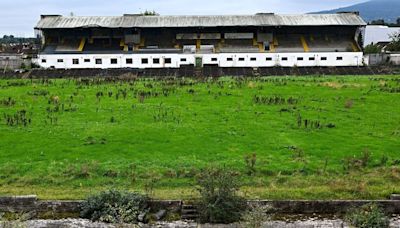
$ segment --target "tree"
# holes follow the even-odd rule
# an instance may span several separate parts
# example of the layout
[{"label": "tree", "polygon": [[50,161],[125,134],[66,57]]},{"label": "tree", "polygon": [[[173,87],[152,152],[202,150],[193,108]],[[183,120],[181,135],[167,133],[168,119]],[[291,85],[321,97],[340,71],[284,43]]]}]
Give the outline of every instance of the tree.
[{"label": "tree", "polygon": [[156,11],[152,10],[153,11],[149,10],[146,10],[140,14],[144,15],[142,16],[158,16],[159,15]]},{"label": "tree", "polygon": [[399,27],[400,25],[400,16],[398,19],[397,17],[396,23]]},{"label": "tree", "polygon": [[391,35],[391,37],[392,41],[387,45],[386,50],[392,52],[396,52],[400,51],[400,32],[397,32]]},{"label": "tree", "polygon": [[382,49],[382,47],[377,44],[371,44],[367,45],[364,49],[364,53],[367,54],[374,54],[381,53]]},{"label": "tree", "polygon": [[369,23],[372,25],[385,25],[385,23],[384,19],[376,19],[378,20],[374,20]]}]

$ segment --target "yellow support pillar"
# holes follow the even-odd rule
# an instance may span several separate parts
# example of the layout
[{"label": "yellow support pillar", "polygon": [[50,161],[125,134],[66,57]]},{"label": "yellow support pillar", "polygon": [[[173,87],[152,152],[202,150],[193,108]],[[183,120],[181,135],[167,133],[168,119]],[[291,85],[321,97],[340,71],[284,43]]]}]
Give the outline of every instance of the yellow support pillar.
[{"label": "yellow support pillar", "polygon": [[120,47],[124,47],[125,45],[124,39],[121,39],[120,42]]},{"label": "yellow support pillar", "polygon": [[300,37],[300,38],[303,48],[305,52],[309,52],[309,48],[307,43],[303,35]]},{"label": "yellow support pillar", "polygon": [[253,46],[258,46],[258,43],[256,38],[254,36],[253,41]]},{"label": "yellow support pillar", "polygon": [[270,52],[276,52],[276,50],[273,42],[271,42],[270,45]]},{"label": "yellow support pillar", "polygon": [[199,50],[200,50],[201,46],[201,41],[202,40],[198,39],[196,41],[196,49]]},{"label": "yellow support pillar", "polygon": [[129,49],[128,45],[124,45],[123,51],[125,52],[129,51]]},{"label": "yellow support pillar", "polygon": [[274,36],[273,41],[273,45],[275,46],[279,46],[278,40],[276,36]]},{"label": "yellow support pillar", "polygon": [[264,44],[261,42],[259,43],[258,44],[259,52],[263,53],[264,52],[265,52]]},{"label": "yellow support pillar", "polygon": [[216,52],[220,52],[221,48],[224,46],[225,40],[224,38],[221,38],[218,43]]},{"label": "yellow support pillar", "polygon": [[359,52],[360,50],[360,49],[354,40],[351,44],[352,50],[355,52]]},{"label": "yellow support pillar", "polygon": [[86,39],[84,38],[82,38],[80,44],[78,48],[78,51],[82,52],[84,48],[86,41]]},{"label": "yellow support pillar", "polygon": [[140,42],[140,47],[144,47],[145,45],[145,38],[143,37],[141,37]]}]

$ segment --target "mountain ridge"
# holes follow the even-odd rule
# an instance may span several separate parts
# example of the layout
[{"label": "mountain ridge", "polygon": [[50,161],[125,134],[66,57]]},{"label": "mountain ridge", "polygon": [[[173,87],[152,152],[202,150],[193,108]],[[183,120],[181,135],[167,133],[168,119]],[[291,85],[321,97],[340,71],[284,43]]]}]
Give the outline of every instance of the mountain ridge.
[{"label": "mountain ridge", "polygon": [[384,22],[394,23],[400,16],[400,0],[372,0],[353,5],[347,7],[343,7],[335,9],[316,12],[311,13],[319,13],[323,14],[328,13],[332,13],[352,11],[359,11],[360,15],[365,21],[370,22],[374,20],[383,19],[386,21]]}]

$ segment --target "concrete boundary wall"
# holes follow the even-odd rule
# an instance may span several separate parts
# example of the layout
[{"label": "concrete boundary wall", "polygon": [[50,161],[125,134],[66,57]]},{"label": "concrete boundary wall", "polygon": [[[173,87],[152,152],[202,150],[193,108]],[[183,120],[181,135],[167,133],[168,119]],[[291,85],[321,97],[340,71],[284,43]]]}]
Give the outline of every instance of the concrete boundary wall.
[{"label": "concrete boundary wall", "polygon": [[[249,204],[256,205],[266,205],[271,213],[286,214],[338,214],[345,213],[348,209],[359,207],[366,204],[375,203],[382,207],[385,212],[391,214],[400,214],[400,201],[397,197],[392,200],[314,200],[270,200],[248,201]],[[76,200],[65,201],[61,200],[39,200],[35,195],[30,196],[0,197],[0,212],[22,213],[47,214],[51,214],[55,215],[59,214],[64,215],[79,215],[79,206],[82,201]],[[180,214],[184,202],[180,200],[173,200],[167,201],[155,200],[150,203],[151,208],[157,210],[164,209],[171,212]]]},{"label": "concrete boundary wall", "polygon": [[199,67],[205,65],[217,65],[220,67],[272,67],[276,66],[289,67],[318,67],[351,66],[363,66],[363,52],[305,52],[303,53],[230,53],[208,54],[112,54],[40,54],[34,62],[43,68],[66,69],[107,69],[130,68],[146,69],[163,68],[178,68],[189,65],[195,65]]}]

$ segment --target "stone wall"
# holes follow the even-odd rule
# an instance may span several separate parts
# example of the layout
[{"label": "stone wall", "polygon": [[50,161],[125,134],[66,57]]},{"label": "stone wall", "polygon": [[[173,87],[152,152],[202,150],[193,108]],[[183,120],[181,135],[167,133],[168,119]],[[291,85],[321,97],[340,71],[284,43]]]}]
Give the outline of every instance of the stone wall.
[{"label": "stone wall", "polygon": [[371,203],[375,203],[381,207],[386,213],[391,214],[400,214],[400,200],[303,200],[276,200],[274,201],[269,200],[265,201],[249,201],[250,204],[263,205],[268,207],[271,213],[288,214],[339,214],[344,213],[350,209],[362,206],[363,205]]},{"label": "stone wall", "polygon": [[[78,200],[39,200],[34,194],[29,196],[20,196],[4,197],[0,197],[0,212],[17,213],[28,213],[32,215],[32,217],[45,218],[63,218],[78,217],[80,211],[79,207],[82,201]],[[182,204],[182,201],[177,200],[175,201],[166,201],[151,201],[150,206],[154,212],[163,209],[169,212],[174,213],[180,213]]]},{"label": "stone wall", "polygon": [[[247,203],[252,204],[265,205],[269,208],[271,213],[286,214],[336,214],[346,212],[348,209],[358,207],[370,203],[375,203],[382,207],[385,212],[391,214],[400,214],[400,200],[379,200],[375,201],[369,200],[295,200],[262,200],[260,201],[250,201]],[[31,196],[0,197],[0,212],[23,213],[33,213],[34,217],[46,217],[51,215],[58,218],[79,216],[79,206],[82,201],[57,201],[59,200],[49,201],[39,200],[36,196]],[[179,200],[171,201],[161,201],[155,200],[150,203],[152,208],[156,211],[162,209],[166,210],[173,213],[180,213],[182,206],[184,202]]]}]

